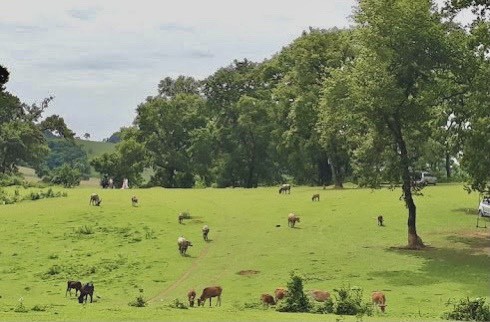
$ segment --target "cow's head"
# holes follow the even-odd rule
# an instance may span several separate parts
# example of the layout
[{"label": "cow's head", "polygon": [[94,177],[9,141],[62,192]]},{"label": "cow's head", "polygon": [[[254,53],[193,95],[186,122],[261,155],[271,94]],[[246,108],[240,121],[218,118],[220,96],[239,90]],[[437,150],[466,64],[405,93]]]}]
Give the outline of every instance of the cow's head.
[{"label": "cow's head", "polygon": [[100,206],[102,199],[98,199],[100,200],[96,200],[96,206]]},{"label": "cow's head", "polygon": [[379,306],[382,312],[384,313],[385,311],[385,307],[388,305],[384,304],[379,304]]},{"label": "cow's head", "polygon": [[83,304],[83,299],[84,301],[83,297],[85,297],[81,294],[78,298],[78,302],[81,304]]}]

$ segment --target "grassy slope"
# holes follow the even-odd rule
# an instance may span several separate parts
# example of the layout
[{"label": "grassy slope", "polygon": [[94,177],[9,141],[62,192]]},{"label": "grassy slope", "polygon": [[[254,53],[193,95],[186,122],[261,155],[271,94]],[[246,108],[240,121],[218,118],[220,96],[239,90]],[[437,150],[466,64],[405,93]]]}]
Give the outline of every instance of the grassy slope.
[{"label": "grassy slope", "polygon": [[107,142],[102,142],[85,140],[77,139],[76,142],[81,145],[86,152],[87,152],[89,160],[101,155],[106,152],[109,153],[115,150],[115,144]]},{"label": "grassy slope", "polygon": [[[272,293],[277,286],[286,286],[290,270],[298,270],[305,278],[305,289],[331,289],[344,285],[356,285],[364,288],[366,301],[373,290],[385,290],[388,305],[385,320],[420,319],[438,318],[445,309],[444,303],[450,298],[487,296],[490,264],[488,230],[474,228],[476,216],[469,216],[467,209],[475,209],[476,197],[465,193],[460,185],[440,185],[425,189],[423,198],[417,198],[419,234],[433,248],[421,251],[396,250],[390,247],[406,244],[406,211],[402,203],[398,201],[399,191],[350,189],[323,191],[308,187],[294,188],[291,195],[278,195],[275,188],[182,190],[157,189],[141,190],[96,190],[103,199],[101,208],[88,206],[89,195],[94,190],[81,188],[68,191],[70,197],[28,202],[0,207],[0,219],[4,224],[0,228],[0,315],[9,320],[17,319],[54,320],[82,319],[255,320],[335,320],[335,316],[285,314],[264,310],[243,309],[243,303],[256,302],[261,293]],[[218,283],[224,288],[222,308],[181,310],[167,308],[174,298],[184,301],[187,290],[194,287],[199,294],[201,288]],[[67,279],[77,279],[94,282],[98,302],[85,306],[79,305],[74,298],[63,297]],[[187,257],[178,256],[176,240],[182,234],[194,242]],[[22,295],[27,309],[37,305],[48,305],[46,312],[17,313],[13,311]],[[133,308],[126,304],[140,294],[138,289],[143,289],[145,297],[153,299],[148,308]],[[297,229],[287,228],[286,217],[291,210],[302,217]],[[188,209],[194,218],[183,225],[177,224],[177,212]],[[205,222],[211,227],[209,244],[204,243],[199,230]],[[76,230],[86,225],[95,231],[90,235],[77,235]],[[130,197],[133,193],[139,196],[140,207],[130,207]],[[386,228],[376,226],[377,214],[385,215]],[[255,270],[261,272],[251,276],[237,275],[240,270]],[[310,198],[313,192],[321,192],[321,202],[311,202]],[[46,274],[55,264],[61,268],[59,274]]]},{"label": "grassy slope", "polygon": [[[90,160],[101,155],[106,152],[109,153],[115,150],[115,144],[106,142],[89,141],[87,140],[75,139],[76,142],[81,145],[83,149],[87,152],[88,159]],[[39,181],[39,179],[32,168],[24,167],[20,167],[19,171],[23,174],[26,180],[33,182]],[[81,184],[83,186],[97,186],[99,183],[99,179],[94,178],[87,181],[82,181]],[[92,174],[93,176],[97,174],[92,167]]]}]

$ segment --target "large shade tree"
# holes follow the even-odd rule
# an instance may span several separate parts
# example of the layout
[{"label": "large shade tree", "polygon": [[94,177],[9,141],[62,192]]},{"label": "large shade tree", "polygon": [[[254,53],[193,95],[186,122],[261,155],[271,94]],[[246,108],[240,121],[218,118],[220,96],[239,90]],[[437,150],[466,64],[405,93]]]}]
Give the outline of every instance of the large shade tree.
[{"label": "large shade tree", "polygon": [[413,197],[411,173],[414,163],[421,154],[421,143],[432,137],[432,124],[435,120],[441,93],[438,84],[451,64],[451,60],[458,58],[458,54],[446,36],[449,32],[439,16],[433,9],[433,3],[428,0],[359,0],[355,15],[357,26],[354,39],[359,46],[358,54],[352,64],[337,72],[325,88],[326,109],[337,110],[338,115],[343,115],[343,120],[351,129],[357,129],[357,148],[354,154],[358,156],[358,161],[364,164],[356,174],[361,177],[363,183],[370,186],[379,186],[380,182],[386,180],[393,183],[401,182],[403,199],[408,210],[408,247],[413,249],[424,247],[424,243],[417,233],[416,224],[416,207]]},{"label": "large shade tree", "polygon": [[53,132],[62,137],[72,139],[74,134],[71,130],[68,129],[63,119],[56,115],[51,115],[43,119],[43,115],[53,97],[46,98],[39,104],[28,105],[20,101],[17,97],[6,91],[4,85],[9,80],[9,74],[7,69],[0,65],[0,174],[8,174],[16,172],[20,164],[35,165],[42,161],[49,151],[44,134],[45,131]]}]

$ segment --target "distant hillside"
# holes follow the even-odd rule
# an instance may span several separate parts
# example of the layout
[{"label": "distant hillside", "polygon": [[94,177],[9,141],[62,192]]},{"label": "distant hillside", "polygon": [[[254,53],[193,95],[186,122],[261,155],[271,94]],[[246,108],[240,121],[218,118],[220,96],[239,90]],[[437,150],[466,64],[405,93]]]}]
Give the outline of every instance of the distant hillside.
[{"label": "distant hillside", "polygon": [[103,142],[92,141],[86,140],[76,139],[76,142],[81,145],[86,152],[87,152],[88,158],[90,160],[103,154],[104,153],[109,152],[109,153],[115,150],[115,143]]}]

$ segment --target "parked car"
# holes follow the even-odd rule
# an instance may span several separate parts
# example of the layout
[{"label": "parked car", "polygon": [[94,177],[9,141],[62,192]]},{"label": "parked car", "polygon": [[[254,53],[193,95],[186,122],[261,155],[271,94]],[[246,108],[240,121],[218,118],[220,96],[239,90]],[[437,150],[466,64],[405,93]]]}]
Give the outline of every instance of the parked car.
[{"label": "parked car", "polygon": [[416,184],[429,185],[429,184],[436,185],[437,183],[437,177],[430,173],[428,172],[423,171],[419,172],[415,172],[414,175],[414,179]]},{"label": "parked car", "polygon": [[478,211],[480,216],[490,217],[490,197],[484,197],[480,203]]}]

